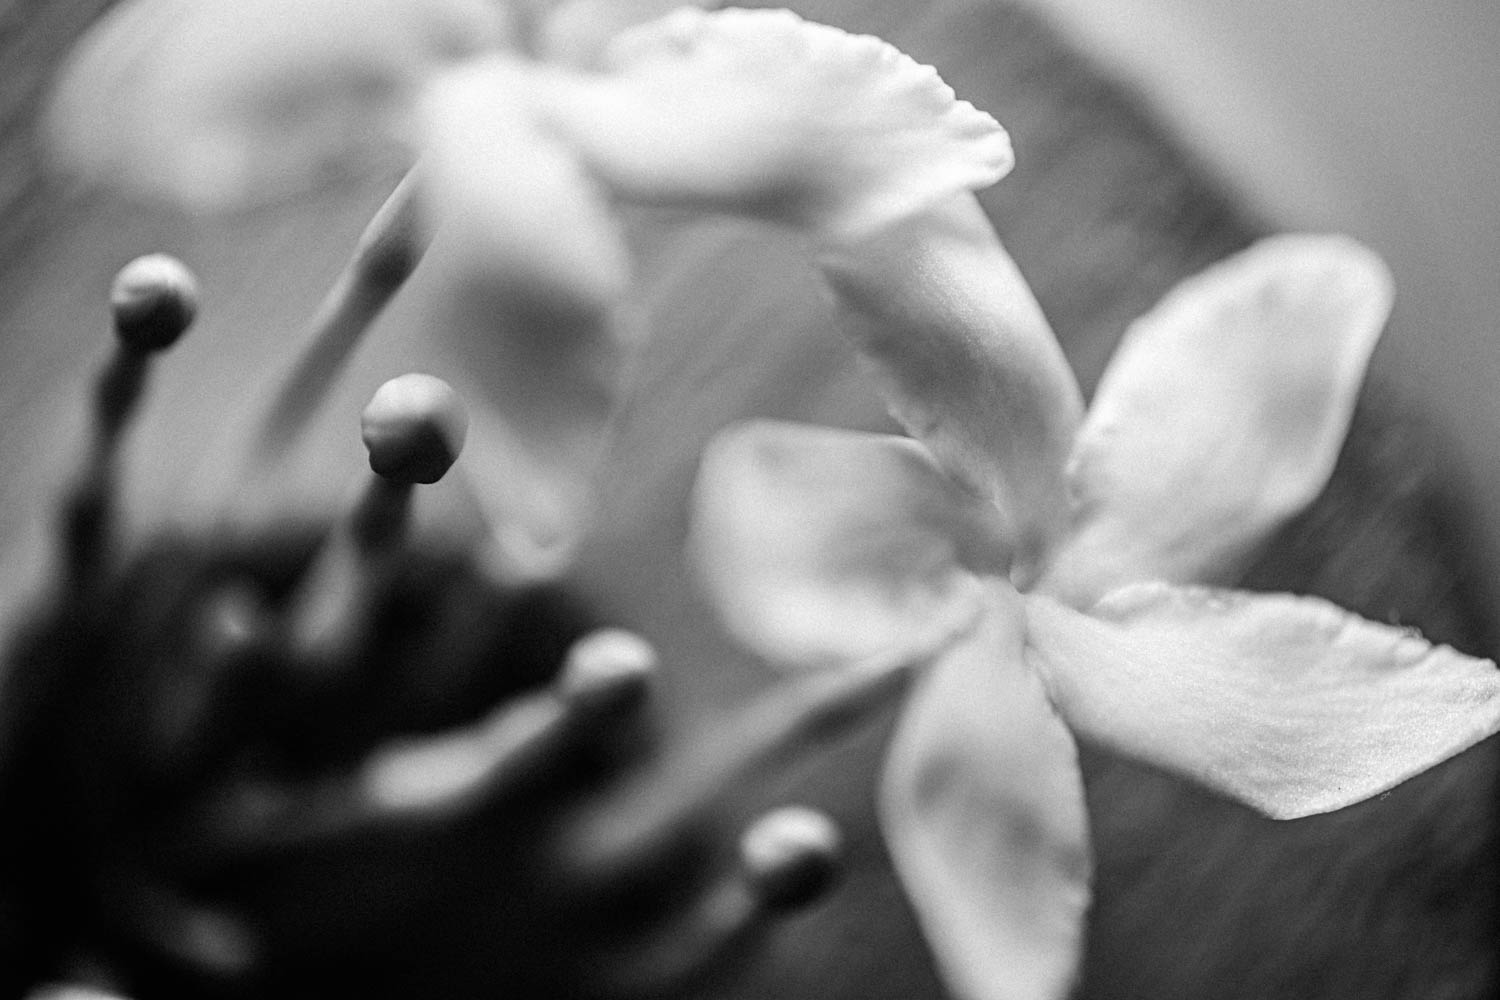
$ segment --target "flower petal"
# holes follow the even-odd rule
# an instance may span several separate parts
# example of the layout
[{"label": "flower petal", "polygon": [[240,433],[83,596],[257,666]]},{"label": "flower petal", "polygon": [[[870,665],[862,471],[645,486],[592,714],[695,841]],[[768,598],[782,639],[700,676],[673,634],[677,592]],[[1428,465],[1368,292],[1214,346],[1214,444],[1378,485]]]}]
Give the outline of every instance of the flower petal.
[{"label": "flower petal", "polygon": [[617,193],[634,200],[741,212],[804,226],[835,237],[868,230],[918,211],[955,193],[987,186],[1002,177],[1013,162],[1007,135],[990,116],[957,99],[932,68],[923,67],[880,40],[805,21],[790,12],[734,9],[711,13],[687,8],[618,36],[605,53],[605,75],[559,74],[549,101],[550,122]]},{"label": "flower petal", "polygon": [[1024,615],[1014,592],[1002,584],[991,589],[977,631],[947,649],[921,682],[899,723],[881,785],[880,816],[891,855],[948,988],[960,1000],[1061,1000],[1068,995],[1080,955],[1091,871],[1086,812],[1075,744],[1049,703],[1041,681],[1024,661]]},{"label": "flower petal", "polygon": [[[688,0],[564,0],[551,8],[540,27],[538,53],[544,59],[578,67],[593,67],[611,39],[627,28],[654,20],[681,7],[690,5]],[[718,6],[716,0],[696,0],[691,6],[711,8]]]},{"label": "flower petal", "polygon": [[483,0],[127,0],[105,14],[80,43],[63,68],[46,119],[51,151],[60,164],[83,177],[204,209],[234,208],[308,185],[320,171],[364,161],[395,138],[406,139],[405,109],[418,81],[435,67],[508,39],[503,7]]},{"label": "flower petal", "polygon": [[993,534],[986,511],[945,479],[919,445],[904,438],[766,421],[742,424],[721,434],[706,450],[695,491],[690,551],[710,596],[731,632],[753,649],[780,664],[799,667],[831,666],[878,657],[917,658],[973,624],[981,586],[973,571],[1003,572],[1006,556]]},{"label": "flower petal", "polygon": [[536,72],[533,64],[498,55],[470,61],[433,78],[420,102],[427,149],[422,168],[423,190],[439,228],[427,264],[440,288],[436,333],[456,356],[475,396],[475,438],[463,465],[483,483],[477,496],[493,508],[500,533],[527,540],[513,551],[554,552],[545,562],[558,563],[585,529],[593,503],[593,480],[622,380],[622,367],[634,342],[618,306],[627,284],[627,255],[618,220],[595,181],[573,155],[540,127],[531,114]]},{"label": "flower petal", "polygon": [[1063,718],[1082,736],[1200,781],[1277,818],[1292,818],[1337,809],[1377,794],[1500,730],[1500,674],[1495,665],[1422,640],[1409,630],[1367,622],[1320,599],[1142,583],[1106,595],[1088,616],[1042,596],[1027,599],[1034,664],[1044,674]]},{"label": "flower petal", "polygon": [[1102,379],[1070,460],[1069,477],[1077,505],[1075,532],[1042,586],[1081,607],[1114,586],[1149,578],[1185,582],[1227,582],[1257,545],[1314,499],[1325,484],[1341,448],[1367,361],[1391,308],[1392,280],[1378,256],[1345,237],[1288,235],[1268,239],[1182,283],[1130,329]]},{"label": "flower petal", "polygon": [[463,262],[487,289],[502,288],[508,298],[535,300],[534,308],[594,314],[614,304],[625,289],[628,264],[619,224],[601,186],[571,149],[551,135],[534,114],[538,91],[545,89],[545,69],[523,60],[497,54],[469,61],[431,77],[420,102],[427,193],[446,242],[459,247]]},{"label": "flower petal", "polygon": [[789,11],[685,9],[617,37],[605,55],[612,72],[597,77],[552,73],[543,102],[548,121],[616,193],[635,200],[730,211],[808,228],[824,251],[820,263],[839,297],[851,332],[888,377],[894,412],[959,477],[1013,518],[1022,563],[1031,564],[1066,522],[1062,469],[1082,412],[1081,396],[1040,308],[968,191],[997,181],[1012,164],[1008,138],[993,119],[960,101],[936,75],[880,40],[804,21]]},{"label": "flower petal", "polygon": [[836,296],[841,322],[880,373],[892,412],[911,433],[923,441],[951,474],[994,505],[1013,538],[1019,584],[1027,585],[1032,568],[1066,526],[1067,503],[1062,470],[1083,413],[1081,395],[1059,345],[1025,281],[973,197],[962,195],[865,238],[825,249],[819,261]]}]

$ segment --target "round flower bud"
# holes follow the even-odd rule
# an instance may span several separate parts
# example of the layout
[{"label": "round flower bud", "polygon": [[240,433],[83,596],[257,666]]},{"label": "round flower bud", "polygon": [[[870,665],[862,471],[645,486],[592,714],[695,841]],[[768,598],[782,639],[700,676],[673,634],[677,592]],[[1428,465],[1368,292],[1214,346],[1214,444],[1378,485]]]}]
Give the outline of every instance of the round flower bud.
[{"label": "round flower bud", "polygon": [[625,711],[640,704],[659,665],[656,650],[636,633],[605,627],[590,633],[576,642],[568,651],[561,674],[561,690],[576,711],[596,716]]},{"label": "round flower bud", "polygon": [[110,303],[116,334],[127,347],[142,352],[156,352],[171,347],[189,327],[197,314],[199,294],[196,278],[182,262],[166,254],[151,254],[134,259],[118,272],[111,286]]},{"label": "round flower bud", "polygon": [[387,381],[374,394],[362,415],[362,438],[368,450],[371,469],[384,478],[401,484],[433,483],[441,479],[457,458],[462,448],[468,427],[468,415],[461,398],[446,382],[433,376],[413,373]]},{"label": "round flower bud", "polygon": [[743,834],[740,844],[741,864],[751,890],[764,906],[777,910],[789,910],[804,906],[824,894],[833,882],[840,868],[842,852],[842,836],[837,826],[826,814],[804,807],[790,806],[777,809],[758,818]]}]

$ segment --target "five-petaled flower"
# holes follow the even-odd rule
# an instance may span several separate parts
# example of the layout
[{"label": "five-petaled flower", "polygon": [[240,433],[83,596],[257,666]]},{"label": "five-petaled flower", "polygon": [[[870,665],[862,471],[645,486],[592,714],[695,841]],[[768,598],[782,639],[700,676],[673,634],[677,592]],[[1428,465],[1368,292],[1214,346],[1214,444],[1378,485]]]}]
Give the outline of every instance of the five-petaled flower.
[{"label": "five-petaled flower", "polygon": [[1184,282],[1128,330],[1087,411],[1044,318],[970,196],[964,195],[855,240],[824,240],[820,262],[847,329],[884,379],[893,413],[917,439],[770,422],[727,430],[705,455],[697,488],[694,542],[699,570],[732,632],[774,662],[797,668],[887,669],[920,663],[924,675],[890,746],[881,793],[883,827],[894,861],[949,985],[965,999],[1063,997],[1072,981],[1089,894],[1090,855],[1073,733],[1182,774],[1282,819],[1333,810],[1376,794],[1500,730],[1500,674],[1491,663],[1432,645],[1405,629],[1368,622],[1317,598],[1226,590],[1261,543],[1321,492],[1341,447],[1367,360],[1390,309],[1391,279],[1376,255],[1344,237],[1274,236]]}]

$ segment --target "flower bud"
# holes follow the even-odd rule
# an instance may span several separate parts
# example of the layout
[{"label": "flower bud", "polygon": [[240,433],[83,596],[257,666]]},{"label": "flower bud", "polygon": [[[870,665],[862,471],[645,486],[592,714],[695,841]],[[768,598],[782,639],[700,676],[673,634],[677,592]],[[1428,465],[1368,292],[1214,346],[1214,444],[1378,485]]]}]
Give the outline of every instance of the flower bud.
[{"label": "flower bud", "polygon": [[362,413],[362,438],[368,450],[371,469],[385,479],[405,484],[438,482],[456,460],[462,448],[468,427],[468,415],[462,400],[446,382],[430,375],[408,374],[385,382],[377,391]]},{"label": "flower bud", "polygon": [[151,254],[134,259],[118,272],[111,286],[110,303],[116,334],[127,348],[144,353],[162,351],[172,346],[190,326],[197,314],[199,293],[196,278],[182,262],[166,254]]}]

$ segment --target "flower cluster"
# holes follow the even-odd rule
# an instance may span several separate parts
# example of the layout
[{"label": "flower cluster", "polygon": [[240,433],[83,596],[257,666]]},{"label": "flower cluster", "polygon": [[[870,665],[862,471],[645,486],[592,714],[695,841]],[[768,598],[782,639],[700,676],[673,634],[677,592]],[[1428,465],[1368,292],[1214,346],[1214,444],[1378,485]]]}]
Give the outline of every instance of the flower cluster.
[{"label": "flower cluster", "polygon": [[[241,200],[346,151],[372,122],[421,153],[416,180],[431,265],[446,274],[455,313],[438,324],[487,373],[472,451],[504,455],[495,523],[530,540],[506,551],[566,551],[588,524],[591,476],[638,332],[622,302],[630,271],[618,202],[734,213],[803,231],[848,333],[872,367],[909,438],[760,422],[728,431],[705,455],[696,494],[693,553],[706,587],[735,636],[776,664],[866,674],[915,670],[921,677],[890,749],[881,791],[883,828],[900,876],[950,989],[964,999],[1063,997],[1072,982],[1089,895],[1089,842],[1073,733],[1183,774],[1280,818],[1332,810],[1378,793],[1500,729],[1500,675],[1492,665],[1308,598],[1229,591],[1249,555],[1322,490],[1344,437],[1366,363],[1391,305],[1390,277],[1372,253],[1341,237],[1271,238],[1185,282],[1132,327],[1088,407],[1034,298],[971,195],[1009,170],[1009,141],[998,125],[893,47],[777,12],[686,9],[601,40],[576,30],[589,19],[565,3],[548,27],[503,25],[489,5],[387,0],[353,20],[336,0],[304,5],[319,16],[294,32],[273,0],[227,5],[130,0],[104,25],[64,81],[58,106],[59,149],[82,169],[210,205]],[[303,142],[264,142],[292,108]],[[530,35],[533,55],[566,54],[550,62],[516,54],[504,41]],[[127,125],[120,134],[88,126],[92,113]],[[276,163],[251,162],[273,145]]]}]

